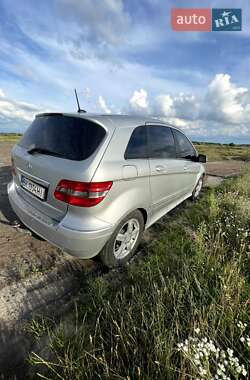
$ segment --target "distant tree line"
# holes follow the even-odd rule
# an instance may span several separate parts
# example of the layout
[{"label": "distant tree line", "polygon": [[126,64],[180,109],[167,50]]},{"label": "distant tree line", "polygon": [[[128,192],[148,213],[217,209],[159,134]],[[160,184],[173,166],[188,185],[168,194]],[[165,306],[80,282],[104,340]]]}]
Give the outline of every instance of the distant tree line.
[{"label": "distant tree line", "polygon": [[0,135],[9,136],[22,136],[22,133],[18,133],[10,132],[6,133],[8,132],[0,132]]},{"label": "distant tree line", "polygon": [[236,144],[232,142],[231,143],[227,143],[211,142],[200,142],[194,141],[192,142],[196,145],[213,145],[228,146],[232,147],[237,146],[249,146],[250,144]]}]

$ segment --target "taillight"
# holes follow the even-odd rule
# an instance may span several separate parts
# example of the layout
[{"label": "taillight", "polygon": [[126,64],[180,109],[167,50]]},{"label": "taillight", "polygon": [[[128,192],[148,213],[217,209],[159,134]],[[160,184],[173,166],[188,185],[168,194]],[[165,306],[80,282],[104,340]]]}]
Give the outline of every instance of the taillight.
[{"label": "taillight", "polygon": [[13,157],[11,157],[11,171],[13,176],[17,175],[16,174],[15,166]]},{"label": "taillight", "polygon": [[71,205],[82,207],[91,207],[96,205],[100,203],[105,197],[112,186],[113,182],[112,181],[104,182],[97,182],[89,183],[73,181],[66,180],[62,179],[58,184],[54,193],[55,198],[59,200],[67,203]]}]

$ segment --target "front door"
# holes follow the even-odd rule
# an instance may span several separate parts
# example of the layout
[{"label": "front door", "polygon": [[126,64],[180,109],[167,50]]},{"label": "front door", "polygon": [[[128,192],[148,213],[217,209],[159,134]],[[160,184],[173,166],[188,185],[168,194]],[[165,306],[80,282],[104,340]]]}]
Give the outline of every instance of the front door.
[{"label": "front door", "polygon": [[198,155],[197,154],[193,146],[186,136],[179,130],[173,129],[175,139],[177,148],[177,156],[183,166],[182,180],[184,193],[190,193],[194,189],[197,179],[198,174],[200,170],[200,164],[194,161],[194,157]]},{"label": "front door", "polygon": [[149,152],[150,174],[150,182],[152,198],[152,214],[158,217],[166,212],[172,203],[176,202],[182,192],[182,185],[180,182],[180,174],[183,169],[183,163],[177,158],[175,142],[171,128],[166,126],[158,125],[150,125],[148,128]]}]

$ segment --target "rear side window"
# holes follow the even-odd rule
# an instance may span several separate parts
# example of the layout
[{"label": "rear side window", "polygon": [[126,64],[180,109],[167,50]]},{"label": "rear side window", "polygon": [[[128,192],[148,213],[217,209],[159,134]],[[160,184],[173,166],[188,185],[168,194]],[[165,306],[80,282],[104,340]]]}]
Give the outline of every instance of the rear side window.
[{"label": "rear side window", "polygon": [[177,145],[177,149],[178,157],[183,158],[189,158],[197,155],[192,145],[185,135],[177,130],[174,130],[174,133]]},{"label": "rear side window", "polygon": [[149,126],[149,135],[150,157],[153,158],[176,158],[176,150],[175,143],[172,131],[169,127],[161,126]]},{"label": "rear side window", "polygon": [[98,147],[106,134],[104,128],[92,122],[82,118],[59,115],[50,115],[48,116],[40,116],[35,119],[24,135],[19,144],[22,148],[30,149],[31,146],[37,148],[49,150],[56,155],[59,155],[66,159],[79,161],[87,159]]},{"label": "rear side window", "polygon": [[127,147],[125,153],[125,159],[135,159],[146,158],[148,157],[147,140],[147,127],[145,126],[142,126],[135,128],[131,136]]}]

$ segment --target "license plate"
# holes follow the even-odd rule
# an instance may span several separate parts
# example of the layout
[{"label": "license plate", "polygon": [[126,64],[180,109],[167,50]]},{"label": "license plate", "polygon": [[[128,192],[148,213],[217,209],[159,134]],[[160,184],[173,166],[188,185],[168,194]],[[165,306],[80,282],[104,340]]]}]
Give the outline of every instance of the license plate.
[{"label": "license plate", "polygon": [[22,188],[23,188],[35,196],[42,200],[45,200],[46,194],[46,188],[30,180],[23,176],[21,176],[21,184]]}]

